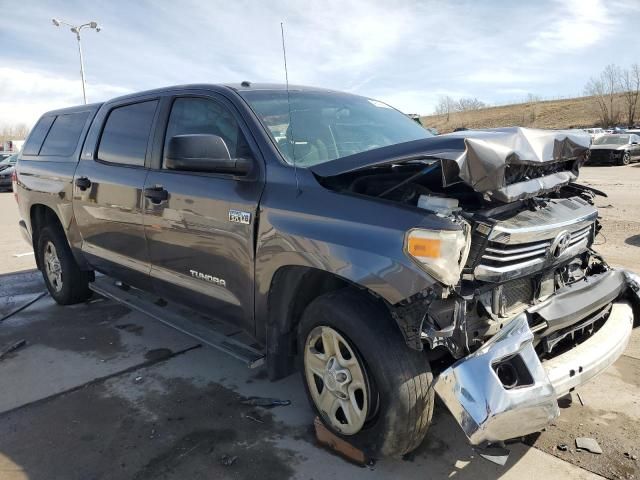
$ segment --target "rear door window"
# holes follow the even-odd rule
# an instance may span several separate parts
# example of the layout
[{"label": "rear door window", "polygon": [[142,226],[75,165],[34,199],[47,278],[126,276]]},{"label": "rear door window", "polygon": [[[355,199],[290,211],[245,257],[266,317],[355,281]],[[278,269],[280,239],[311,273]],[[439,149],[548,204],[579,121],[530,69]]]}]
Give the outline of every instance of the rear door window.
[{"label": "rear door window", "polygon": [[89,112],[78,112],[76,113],[58,115],[52,125],[40,151],[40,155],[45,156],[69,156],[75,151],[82,131],[85,125]]},{"label": "rear door window", "polygon": [[106,122],[101,138],[98,150],[98,159],[105,162],[135,166],[144,166],[147,147],[155,113],[158,102],[155,100],[118,107],[111,111]]},{"label": "rear door window", "polygon": [[49,115],[41,118],[32,130],[26,143],[23,149],[23,155],[38,155],[40,151],[43,142],[48,132],[56,117],[53,115]]}]

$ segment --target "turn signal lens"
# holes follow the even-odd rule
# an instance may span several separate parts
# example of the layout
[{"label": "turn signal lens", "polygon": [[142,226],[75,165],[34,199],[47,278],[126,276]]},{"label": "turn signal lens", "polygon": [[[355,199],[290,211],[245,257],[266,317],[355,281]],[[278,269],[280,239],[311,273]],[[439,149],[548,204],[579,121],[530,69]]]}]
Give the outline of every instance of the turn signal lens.
[{"label": "turn signal lens", "polygon": [[469,229],[465,228],[460,230],[438,231],[419,229],[410,230],[406,237],[406,253],[417,262],[438,281],[450,286],[457,284],[467,257],[469,248],[468,233]]},{"label": "turn signal lens", "polygon": [[441,241],[436,239],[430,239],[413,236],[409,236],[408,241],[408,251],[411,256],[416,257],[423,257],[438,258],[440,257]]}]

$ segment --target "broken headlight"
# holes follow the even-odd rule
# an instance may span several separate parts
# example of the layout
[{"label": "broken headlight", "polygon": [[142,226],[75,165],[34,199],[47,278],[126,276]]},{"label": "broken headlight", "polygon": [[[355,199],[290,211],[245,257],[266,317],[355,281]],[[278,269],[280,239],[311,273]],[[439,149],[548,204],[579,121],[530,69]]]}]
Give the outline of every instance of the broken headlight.
[{"label": "broken headlight", "polygon": [[437,280],[449,286],[457,284],[468,255],[470,243],[468,237],[469,227],[461,230],[446,231],[440,230],[412,229],[407,232],[405,243],[405,252]]}]

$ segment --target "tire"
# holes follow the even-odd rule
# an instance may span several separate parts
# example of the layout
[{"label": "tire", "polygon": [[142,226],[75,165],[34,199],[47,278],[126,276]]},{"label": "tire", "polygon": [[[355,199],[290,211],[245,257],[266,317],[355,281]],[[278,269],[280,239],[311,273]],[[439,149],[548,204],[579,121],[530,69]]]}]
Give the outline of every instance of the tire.
[{"label": "tire", "polygon": [[46,225],[39,233],[37,252],[41,269],[45,283],[50,294],[59,305],[68,305],[83,302],[91,296],[91,291],[88,286],[89,278],[89,272],[80,269],[73,256],[65,236],[61,228],[53,225]]},{"label": "tire", "polygon": [[[399,456],[410,452],[419,446],[424,438],[431,421],[434,403],[433,376],[425,353],[412,350],[407,346],[399,329],[386,309],[369,296],[349,288],[319,296],[306,308],[298,328],[298,348],[300,367],[306,392],[313,409],[331,431],[371,456]],[[351,379],[347,389],[351,402],[337,396],[329,410],[338,409],[333,413],[326,413],[317,405],[324,404],[322,398],[343,395],[345,390],[340,391],[340,370],[347,361],[351,364],[348,368]],[[324,338],[337,332],[339,353],[327,355]],[[364,377],[364,382],[357,382],[359,378],[353,356]],[[352,421],[347,420],[344,409],[340,415],[341,406],[345,404]],[[326,366],[322,377],[316,373],[325,360]],[[350,411],[359,409],[361,417]],[[337,359],[332,364],[331,357]]]},{"label": "tire", "polygon": [[628,165],[630,162],[630,156],[629,152],[625,152],[622,157],[620,161],[620,165]]}]

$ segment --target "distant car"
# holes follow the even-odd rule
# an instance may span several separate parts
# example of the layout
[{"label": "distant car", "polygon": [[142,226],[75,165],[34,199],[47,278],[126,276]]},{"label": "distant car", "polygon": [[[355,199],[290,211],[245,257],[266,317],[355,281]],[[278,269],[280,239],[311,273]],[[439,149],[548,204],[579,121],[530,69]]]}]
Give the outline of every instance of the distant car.
[{"label": "distant car", "polygon": [[640,161],[640,136],[635,134],[606,134],[594,139],[590,149],[589,163],[594,164],[598,163],[609,164],[626,165],[633,161]]},{"label": "distant car", "polygon": [[606,132],[601,128],[586,128],[582,130],[589,134],[592,142],[598,137],[604,134]]},{"label": "distant car", "polygon": [[17,153],[13,154],[14,155],[7,156],[0,160],[0,189],[11,188],[12,184],[11,180],[15,165],[17,161],[18,155]]}]

